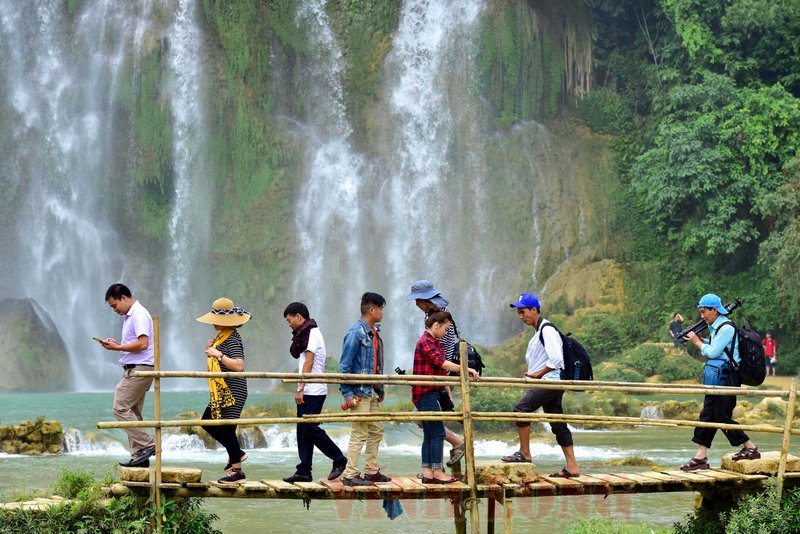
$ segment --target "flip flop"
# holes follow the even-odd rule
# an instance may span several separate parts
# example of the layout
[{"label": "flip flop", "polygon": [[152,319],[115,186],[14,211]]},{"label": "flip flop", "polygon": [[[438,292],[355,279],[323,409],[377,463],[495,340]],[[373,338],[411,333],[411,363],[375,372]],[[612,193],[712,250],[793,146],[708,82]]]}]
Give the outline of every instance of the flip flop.
[{"label": "flip flop", "polygon": [[566,467],[563,467],[559,472],[551,474],[550,477],[555,478],[563,478],[567,479],[580,476],[580,474],[570,473],[572,472],[568,471]]},{"label": "flip flop", "polygon": [[515,451],[512,455],[508,456],[502,456],[501,461],[508,463],[529,463],[532,461],[525,458],[523,454],[519,451]]}]

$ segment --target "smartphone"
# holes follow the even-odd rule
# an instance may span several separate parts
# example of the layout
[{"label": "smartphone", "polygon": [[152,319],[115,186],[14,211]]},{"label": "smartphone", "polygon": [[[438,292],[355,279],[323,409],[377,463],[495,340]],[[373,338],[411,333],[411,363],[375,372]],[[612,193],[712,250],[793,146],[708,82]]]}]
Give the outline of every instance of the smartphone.
[{"label": "smartphone", "polygon": [[92,337],[93,340],[101,344],[105,343],[103,342],[105,341],[97,337]]}]

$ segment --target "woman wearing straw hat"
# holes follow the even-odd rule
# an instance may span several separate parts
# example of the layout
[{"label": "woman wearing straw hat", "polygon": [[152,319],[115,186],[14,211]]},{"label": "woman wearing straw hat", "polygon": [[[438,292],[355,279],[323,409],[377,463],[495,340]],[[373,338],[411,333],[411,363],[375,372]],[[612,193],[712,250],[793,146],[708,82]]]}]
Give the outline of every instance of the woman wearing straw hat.
[{"label": "woman wearing straw hat", "polygon": [[[244,355],[243,344],[237,328],[250,320],[251,315],[242,308],[234,306],[234,302],[226,298],[219,298],[213,302],[211,311],[196,319],[200,322],[213,325],[218,334],[206,344],[208,372],[242,372],[244,368]],[[203,414],[202,419],[239,419],[247,396],[247,383],[245,378],[209,378],[210,401]],[[247,479],[241,468],[241,462],[247,458],[247,454],[241,449],[236,433],[236,425],[202,426],[210,435],[226,448],[228,455],[228,463],[225,468],[226,476],[217,481],[221,484],[243,484]]]}]

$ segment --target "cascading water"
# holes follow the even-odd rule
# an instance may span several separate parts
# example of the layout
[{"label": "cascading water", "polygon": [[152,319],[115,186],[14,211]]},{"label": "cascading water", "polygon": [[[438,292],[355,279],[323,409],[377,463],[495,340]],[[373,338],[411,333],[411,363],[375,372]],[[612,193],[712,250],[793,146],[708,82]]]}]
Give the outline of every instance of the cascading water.
[{"label": "cascading water", "polygon": [[164,286],[165,326],[164,353],[177,369],[194,369],[205,360],[191,355],[196,354],[202,356],[203,339],[211,336],[207,328],[203,332],[194,318],[207,310],[200,308],[187,314],[186,302],[203,303],[204,292],[196,289],[204,286],[207,274],[211,217],[210,190],[213,182],[205,156],[207,152],[207,129],[203,88],[204,74],[201,61],[203,43],[196,20],[197,3],[192,0],[180,0],[175,20],[168,32],[170,43],[169,52],[170,58],[173,128],[174,199],[169,227],[170,255]]},{"label": "cascading water", "polygon": [[2,282],[2,296],[34,298],[52,316],[68,348],[75,386],[80,390],[103,389],[119,377],[116,354],[104,352],[91,340],[92,336],[118,336],[119,328],[103,299],[106,286],[126,274],[125,247],[119,243],[112,222],[118,208],[103,201],[109,175],[114,174],[115,120],[112,94],[125,55],[135,53],[137,38],[149,27],[147,7],[107,0],[94,3],[75,19],[75,28],[63,14],[63,2],[19,2],[4,0],[0,4],[0,72],[4,92],[0,112],[4,125],[2,145],[9,146],[4,182],[14,185],[5,192],[15,200],[15,226]]},{"label": "cascading water", "polygon": [[[0,279],[0,298],[33,298],[50,314],[67,346],[76,390],[109,390],[119,378],[118,354],[105,351],[92,341],[92,336],[119,338],[120,320],[102,300],[107,285],[119,281],[126,282],[153,314],[165,314],[168,321],[195,317],[183,308],[189,287],[204,273],[200,259],[208,248],[209,222],[207,202],[210,184],[203,155],[206,151],[199,35],[195,2],[182,1],[177,5],[149,2],[139,3],[102,0],[80,3],[74,14],[68,4],[57,0],[30,2],[0,0],[0,124],[0,148],[3,154],[0,179],[6,190],[3,209],[14,209],[13,230],[0,241],[5,249],[3,275]],[[121,230],[134,223],[126,209],[136,193],[130,174],[128,155],[136,149],[130,141],[129,119],[121,108],[122,95],[137,91],[126,85],[140,67],[141,58],[165,41],[172,79],[158,90],[172,113],[171,182],[174,186],[168,232],[171,248],[165,262],[167,274],[157,274],[162,266],[152,263],[124,238]],[[182,345],[175,335],[186,335],[190,328],[181,324],[167,324],[162,361],[165,368],[192,368],[177,347]],[[174,23],[164,22],[171,9],[176,9]],[[160,302],[162,287],[168,310]]]},{"label": "cascading water", "polygon": [[299,250],[297,256],[300,267],[294,283],[294,295],[287,296],[287,300],[300,300],[307,303],[313,316],[318,318],[322,331],[330,333],[328,339],[329,351],[338,355],[339,336],[357,316],[360,294],[369,289],[363,258],[369,219],[365,189],[364,158],[353,151],[348,139],[353,130],[347,120],[342,87],[342,54],[333,36],[322,0],[311,0],[298,7],[297,22],[309,28],[309,35],[312,40],[313,64],[307,74],[309,93],[308,146],[306,158],[307,178],[301,189],[296,214],[296,221]]}]

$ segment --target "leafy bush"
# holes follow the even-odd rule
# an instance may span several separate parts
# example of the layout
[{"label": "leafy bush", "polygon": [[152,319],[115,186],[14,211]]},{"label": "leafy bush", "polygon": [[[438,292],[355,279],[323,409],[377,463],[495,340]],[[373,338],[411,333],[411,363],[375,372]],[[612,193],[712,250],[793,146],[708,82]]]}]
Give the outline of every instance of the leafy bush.
[{"label": "leafy bush", "polygon": [[665,533],[669,530],[656,530],[644,524],[637,525],[624,523],[605,518],[591,518],[581,519],[573,526],[568,530],[568,534],[646,534]]},{"label": "leafy bush", "polygon": [[698,510],[685,518],[683,522],[675,523],[673,531],[677,534],[716,534],[720,533],[733,534],[786,534],[800,532],[800,489],[796,488],[783,493],[780,510],[775,508],[776,496],[774,486],[766,491],[744,497],[727,513],[715,514],[703,509]]},{"label": "leafy bush", "polygon": [[630,340],[623,324],[619,318],[606,313],[597,313],[584,317],[576,329],[576,337],[587,349],[593,362],[601,362],[621,353],[625,347],[629,346]]},{"label": "leafy bush", "polygon": [[678,380],[700,379],[703,371],[703,364],[700,362],[688,356],[671,354],[666,354],[660,362],[656,370],[656,374],[661,375],[661,382],[670,382]]},{"label": "leafy bush", "polygon": [[75,471],[64,469],[61,472],[53,487],[54,494],[59,495],[68,499],[72,499],[76,498],[87,490],[90,489],[95,482],[95,477],[93,473],[79,470]]},{"label": "leafy bush", "polygon": [[623,357],[622,361],[644,376],[651,376],[657,373],[657,369],[665,356],[665,352],[662,347],[651,344],[643,344],[636,347]]},{"label": "leafy bush", "polygon": [[580,116],[593,131],[600,133],[622,133],[632,121],[633,113],[622,97],[612,90],[601,88],[593,91],[578,101],[577,109]]},{"label": "leafy bush", "polygon": [[[12,510],[0,509],[0,534],[21,532],[42,533],[63,532],[137,534],[152,532],[150,522],[155,512],[152,502],[131,496],[106,500],[101,494],[99,485],[91,473],[64,470],[54,485],[55,493],[73,500],[41,510]],[[202,509],[202,499],[190,498],[176,501],[164,500],[158,513],[162,516],[163,532],[168,533],[222,534],[211,526],[219,517]]]},{"label": "leafy bush", "polygon": [[606,381],[641,382],[644,380],[644,376],[628,366],[615,361],[608,361],[602,363],[594,369],[595,380]]},{"label": "leafy bush", "polygon": [[[473,411],[488,412],[512,412],[514,406],[519,400],[524,393],[524,389],[510,388],[505,389],[491,388],[475,388],[472,393],[471,402]],[[502,432],[512,429],[513,423],[498,421],[479,421],[474,423],[476,431],[495,432]]]}]

